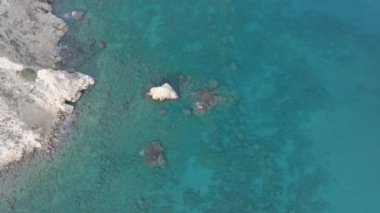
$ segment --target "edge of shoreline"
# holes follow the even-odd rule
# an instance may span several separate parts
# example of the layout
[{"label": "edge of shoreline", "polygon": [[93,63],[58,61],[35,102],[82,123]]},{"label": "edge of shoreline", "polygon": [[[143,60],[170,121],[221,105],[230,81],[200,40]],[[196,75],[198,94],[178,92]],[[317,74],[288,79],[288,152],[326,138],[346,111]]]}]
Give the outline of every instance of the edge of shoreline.
[{"label": "edge of shoreline", "polygon": [[[58,112],[48,133],[45,137],[45,140],[41,142],[41,148],[34,148],[32,152],[28,153],[24,152],[22,157],[20,160],[11,162],[5,166],[0,169],[0,180],[4,183],[15,179],[19,173],[25,169],[30,167],[37,166],[40,160],[46,160],[48,161],[52,159],[54,154],[58,152],[59,149],[63,147],[64,143],[67,139],[71,131],[71,128],[75,123],[78,116],[78,111],[74,107],[74,111],[70,113]],[[58,46],[64,36],[66,35],[68,26],[64,20],[57,16],[54,12],[52,8],[52,1],[46,0],[48,1],[40,1],[46,4],[50,7],[50,11],[53,17],[63,22],[65,26],[61,26],[64,33],[55,38],[56,40],[54,48],[58,48]],[[54,69],[59,68],[60,58],[55,56],[52,57],[56,60],[53,61],[53,66],[49,67]],[[1,188],[6,187],[7,184],[3,184]],[[92,86],[90,86],[87,90],[91,90]],[[37,67],[32,65],[28,67]]]}]

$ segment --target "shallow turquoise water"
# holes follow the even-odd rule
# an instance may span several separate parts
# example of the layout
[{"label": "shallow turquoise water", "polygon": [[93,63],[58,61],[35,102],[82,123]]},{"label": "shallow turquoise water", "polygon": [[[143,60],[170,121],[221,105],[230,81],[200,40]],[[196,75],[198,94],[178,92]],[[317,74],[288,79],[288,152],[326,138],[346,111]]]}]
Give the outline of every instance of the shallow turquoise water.
[{"label": "shallow turquoise water", "polygon": [[[74,51],[64,67],[74,67],[97,78],[97,85],[91,92],[86,94],[78,105],[79,119],[64,147],[52,159],[25,171],[17,177],[0,203],[1,211],[29,212],[380,212],[378,198],[380,194],[380,171],[376,165],[380,158],[380,69],[380,23],[380,4],[375,1],[347,1],[343,4],[336,1],[229,1],[117,0],[111,1],[67,0],[55,2],[56,13],[62,17],[65,12],[80,8],[86,11],[85,21],[79,22],[69,21],[70,31],[62,43],[69,45]],[[143,97],[150,87],[165,81],[170,82],[181,95],[177,102],[156,103]],[[167,167],[163,169],[148,167],[139,153],[155,140],[160,140],[166,152]],[[191,114],[198,92],[206,88],[217,93],[218,104],[204,115]],[[98,41],[106,42],[105,50],[98,47]]]}]

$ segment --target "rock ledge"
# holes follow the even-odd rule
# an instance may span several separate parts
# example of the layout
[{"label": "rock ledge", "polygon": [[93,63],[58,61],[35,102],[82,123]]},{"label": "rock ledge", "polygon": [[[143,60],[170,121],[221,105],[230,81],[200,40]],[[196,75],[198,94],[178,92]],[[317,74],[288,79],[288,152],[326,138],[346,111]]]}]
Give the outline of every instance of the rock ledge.
[{"label": "rock ledge", "polygon": [[26,155],[37,149],[48,150],[62,127],[63,122],[72,114],[74,108],[72,104],[80,98],[82,91],[88,89],[95,81],[89,76],[77,72],[71,73],[56,69],[61,57],[57,54],[57,44],[67,30],[66,24],[60,19],[52,14],[52,8],[46,1],[36,0],[0,0],[0,7],[0,170],[6,168],[10,163],[21,160]]}]

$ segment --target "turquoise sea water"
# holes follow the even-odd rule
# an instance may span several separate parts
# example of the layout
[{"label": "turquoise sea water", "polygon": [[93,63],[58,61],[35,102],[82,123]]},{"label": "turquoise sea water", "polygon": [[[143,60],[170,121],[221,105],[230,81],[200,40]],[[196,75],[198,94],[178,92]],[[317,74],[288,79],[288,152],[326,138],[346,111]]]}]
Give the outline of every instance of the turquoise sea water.
[{"label": "turquoise sea water", "polygon": [[[22,172],[2,195],[0,202],[1,212],[209,212],[262,212],[380,212],[380,143],[380,12],[380,3],[374,0],[353,1],[273,0],[269,1],[251,0],[233,1],[229,0],[187,1],[161,0],[57,0],[54,5],[56,14],[62,17],[65,12],[80,9],[86,11],[85,19],[80,22],[69,20],[70,30],[61,45],[67,45],[65,69],[75,68],[94,77],[98,84],[77,103],[78,119],[65,145],[50,161],[45,161]],[[146,99],[144,95],[150,87],[168,81],[180,94],[179,101],[158,103]],[[149,167],[140,154],[151,142],[158,139],[165,149],[167,165],[165,169]],[[193,108],[198,92],[205,89],[214,92],[218,100],[216,106],[203,115],[196,115]],[[106,48],[97,47],[100,41],[105,41]]]}]

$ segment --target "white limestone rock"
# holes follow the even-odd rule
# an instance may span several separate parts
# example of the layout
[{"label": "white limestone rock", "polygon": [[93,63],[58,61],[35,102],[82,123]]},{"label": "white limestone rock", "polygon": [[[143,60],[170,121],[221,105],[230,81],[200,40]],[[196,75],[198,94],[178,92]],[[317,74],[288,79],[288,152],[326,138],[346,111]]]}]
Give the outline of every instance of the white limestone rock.
[{"label": "white limestone rock", "polygon": [[52,13],[52,9],[49,0],[0,0],[0,130],[0,170],[10,163],[22,159],[22,157],[36,149],[48,149],[53,139],[59,134],[62,124],[70,115],[73,110],[71,103],[77,101],[83,91],[95,83],[90,76],[78,73],[69,73],[65,71],[54,70],[60,60],[57,50],[57,44],[67,30],[67,25]]},{"label": "white limestone rock", "polygon": [[6,57],[12,61],[31,66],[35,66],[48,68],[52,68],[60,59],[55,53],[56,49],[56,45],[61,38],[67,31],[67,25],[60,19],[52,14],[52,10],[51,5],[43,1],[37,0],[19,1],[21,0],[0,0],[0,57]]},{"label": "white limestone rock", "polygon": [[146,95],[154,100],[162,101],[167,100],[174,100],[178,99],[178,96],[176,92],[168,83],[164,83],[162,86],[154,87],[152,87],[148,93]]},{"label": "white limestone rock", "polygon": [[48,140],[55,123],[59,120],[59,115],[69,116],[73,110],[73,106],[65,102],[75,102],[80,98],[82,91],[94,84],[94,80],[89,76],[79,73],[69,73],[65,71],[46,69],[37,70],[27,69],[22,65],[13,62],[4,57],[0,57],[0,168],[9,163],[15,161],[20,160],[24,154],[32,151],[36,148],[40,148],[42,143]]}]

